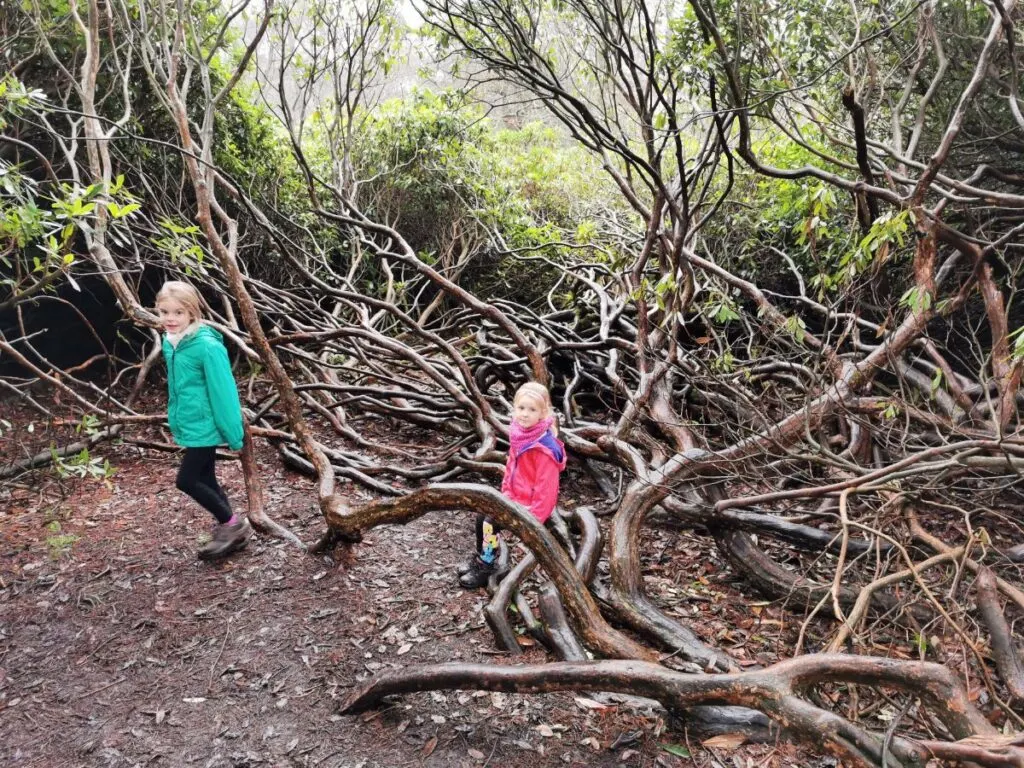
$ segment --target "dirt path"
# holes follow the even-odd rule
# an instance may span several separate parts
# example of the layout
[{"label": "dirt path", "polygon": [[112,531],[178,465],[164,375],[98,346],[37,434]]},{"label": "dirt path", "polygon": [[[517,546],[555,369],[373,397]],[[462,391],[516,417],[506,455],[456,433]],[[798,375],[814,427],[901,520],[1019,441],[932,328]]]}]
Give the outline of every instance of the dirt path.
[{"label": "dirt path", "polygon": [[[245,552],[215,566],[198,562],[194,554],[208,523],[202,512],[173,488],[175,459],[123,446],[106,452],[119,470],[109,487],[97,480],[45,480],[41,493],[17,490],[0,501],[0,585],[0,764],[16,766],[459,766],[505,765],[558,766],[806,766],[831,764],[801,756],[789,745],[707,749],[689,741],[678,722],[625,706],[595,709],[583,698],[569,694],[527,696],[458,692],[413,695],[355,719],[337,715],[337,701],[356,681],[393,666],[458,659],[504,663],[482,621],[483,592],[469,593],[457,588],[452,567],[465,556],[469,520],[432,516],[409,525],[375,530],[340,564],[307,555],[285,543],[257,538]],[[269,511],[309,542],[322,530],[306,479],[285,472],[269,451],[265,457]],[[652,589],[670,597],[679,583],[656,574],[671,571],[676,550],[652,540]],[[242,480],[236,465],[221,465],[230,496],[242,499]],[[736,619],[711,614],[704,632],[728,632]],[[534,648],[519,659],[541,663],[547,656]]]}]

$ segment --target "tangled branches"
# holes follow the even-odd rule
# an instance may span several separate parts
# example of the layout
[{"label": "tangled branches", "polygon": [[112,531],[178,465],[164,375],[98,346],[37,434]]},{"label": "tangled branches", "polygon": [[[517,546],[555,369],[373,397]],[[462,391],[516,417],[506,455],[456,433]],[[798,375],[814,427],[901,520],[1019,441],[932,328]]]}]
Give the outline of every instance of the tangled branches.
[{"label": "tangled branches", "polygon": [[[488,81],[499,79],[538,99],[603,166],[622,198],[600,214],[599,238],[524,245],[480,215],[460,237],[464,244],[482,236],[515,282],[545,275],[526,300],[479,295],[461,281],[471,249],[435,262],[412,245],[358,169],[354,123],[364,116],[346,83],[371,89],[369,46],[392,46],[379,2],[345,20],[318,46],[324,19],[275,17],[268,2],[232,66],[213,67],[200,39],[224,41],[230,18],[206,36],[201,19],[149,2],[138,16],[94,2],[72,21],[88,34],[74,70],[63,67],[49,104],[25,95],[5,113],[3,169],[22,163],[39,171],[10,194],[20,212],[46,198],[52,255],[38,269],[6,239],[3,255],[18,254],[0,301],[3,394],[44,416],[56,430],[78,423],[87,435],[5,460],[3,479],[117,436],[168,449],[167,439],[136,435],[164,422],[158,407],[142,398],[158,349],[144,298],[163,274],[195,280],[204,290],[211,319],[238,351],[251,439],[271,441],[286,464],[314,477],[326,530],[314,550],[327,552],[370,527],[441,509],[482,509],[515,533],[531,553],[497,589],[487,615],[500,644],[516,649],[506,607],[515,603],[527,628],[569,664],[537,668],[424,670],[382,681],[349,704],[358,709],[391,692],[470,684],[525,692],[589,685],[652,695],[673,707],[724,704],[758,709],[792,732],[856,764],[920,765],[928,755],[991,765],[1021,763],[1017,744],[997,742],[962,688],[981,684],[1001,719],[1020,725],[1021,659],[1010,626],[1024,606],[1017,569],[1000,554],[1019,542],[1020,473],[1024,460],[1019,404],[1024,357],[1016,306],[1022,181],[1003,156],[1021,147],[1016,2],[979,21],[924,3],[890,20],[876,7],[859,16],[845,71],[824,50],[809,64],[799,45],[769,56],[771,2],[733,10],[692,1],[688,21],[655,18],[646,3],[567,2],[551,28],[531,4],[509,14],[501,3],[427,0],[427,22]],[[790,661],[737,675],[735,659],[666,611],[645,589],[641,533],[650,526],[686,526],[722,552],[750,590],[783,602],[803,623]],[[606,526],[578,507],[558,539],[479,481],[501,473],[510,394],[528,377],[548,383],[560,412],[564,441],[603,492]],[[229,170],[217,122],[253,61],[273,108],[297,182],[288,201]],[[42,347],[32,322],[52,304],[73,305],[54,285],[105,284],[137,331],[120,355],[103,346],[108,332],[76,309],[76,322],[104,348],[94,359],[66,364]],[[803,695],[823,679],[905,691],[938,716],[913,735],[880,736]],[[130,132],[135,80],[143,80],[167,130],[157,142],[164,165],[141,162],[151,144]],[[962,24],[979,40],[971,72],[949,73],[939,26]],[[941,665],[849,655],[900,645],[942,661],[947,642],[967,658],[963,682]],[[46,43],[44,18],[25,12],[7,35],[33,30],[39,44],[7,68],[22,73],[60,58]],[[766,178],[773,196],[797,199],[770,228],[742,218]],[[536,619],[522,585],[535,567],[544,575]],[[349,480],[382,498],[359,508],[346,501]],[[260,511],[259,488],[251,486],[250,509],[265,529],[289,536]],[[875,76],[895,71],[909,49],[915,62],[905,83]],[[769,135],[798,159],[788,163],[758,136]],[[173,195],[159,190],[170,166],[179,171]],[[309,145],[319,130],[331,137],[329,152]],[[334,93],[336,111],[324,118],[322,93]],[[127,197],[121,167],[146,206]],[[950,106],[937,129],[930,118],[940,103]],[[322,57],[297,70],[290,63],[313,52]],[[850,194],[851,211],[839,212],[836,193]],[[581,663],[590,654],[631,661]],[[106,382],[89,367],[106,360]],[[831,651],[799,657],[806,644]]]}]

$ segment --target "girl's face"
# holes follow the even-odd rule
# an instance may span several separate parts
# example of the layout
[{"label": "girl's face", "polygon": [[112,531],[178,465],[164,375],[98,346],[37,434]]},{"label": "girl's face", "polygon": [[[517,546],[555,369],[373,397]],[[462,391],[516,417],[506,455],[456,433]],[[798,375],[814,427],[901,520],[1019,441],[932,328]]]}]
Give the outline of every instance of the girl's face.
[{"label": "girl's face", "polygon": [[531,397],[520,397],[514,403],[513,419],[522,429],[529,429],[533,427],[543,419],[546,415],[546,410],[543,404]]},{"label": "girl's face", "polygon": [[158,314],[165,330],[170,333],[177,333],[186,328],[193,321],[188,312],[182,304],[176,300],[170,298],[166,298],[157,305]]}]

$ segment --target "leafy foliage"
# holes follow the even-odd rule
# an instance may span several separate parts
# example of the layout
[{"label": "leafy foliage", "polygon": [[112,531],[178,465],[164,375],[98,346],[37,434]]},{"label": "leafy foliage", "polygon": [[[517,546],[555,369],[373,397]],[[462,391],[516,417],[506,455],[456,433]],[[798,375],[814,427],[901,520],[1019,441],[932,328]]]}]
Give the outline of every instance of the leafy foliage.
[{"label": "leafy foliage", "polygon": [[592,159],[565,140],[552,128],[536,122],[520,128],[496,128],[480,109],[456,91],[435,92],[418,89],[405,99],[392,99],[366,121],[357,154],[362,206],[372,217],[394,224],[425,261],[450,265],[459,251],[468,251],[474,260],[468,271],[468,286],[487,295],[510,296],[529,301],[538,297],[530,293],[538,287],[514,279],[518,261],[494,256],[497,251],[548,247],[544,252],[556,260],[566,247],[599,245],[598,231],[592,218],[608,189]]}]

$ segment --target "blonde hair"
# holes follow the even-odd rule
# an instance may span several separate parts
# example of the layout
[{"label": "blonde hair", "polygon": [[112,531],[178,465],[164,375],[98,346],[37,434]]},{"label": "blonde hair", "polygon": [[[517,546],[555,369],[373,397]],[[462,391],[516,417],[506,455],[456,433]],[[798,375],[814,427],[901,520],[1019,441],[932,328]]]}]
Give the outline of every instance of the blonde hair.
[{"label": "blonde hair", "polygon": [[202,300],[198,290],[190,284],[183,281],[171,280],[165,282],[157,294],[155,303],[157,307],[166,300],[178,301],[189,315],[191,322],[196,322],[203,318]]},{"label": "blonde hair", "polygon": [[520,386],[515,393],[513,400],[513,406],[518,403],[521,399],[530,399],[536,402],[541,406],[545,418],[549,417],[553,419],[552,430],[557,435],[558,428],[549,391],[545,386],[537,382],[527,382]]}]

